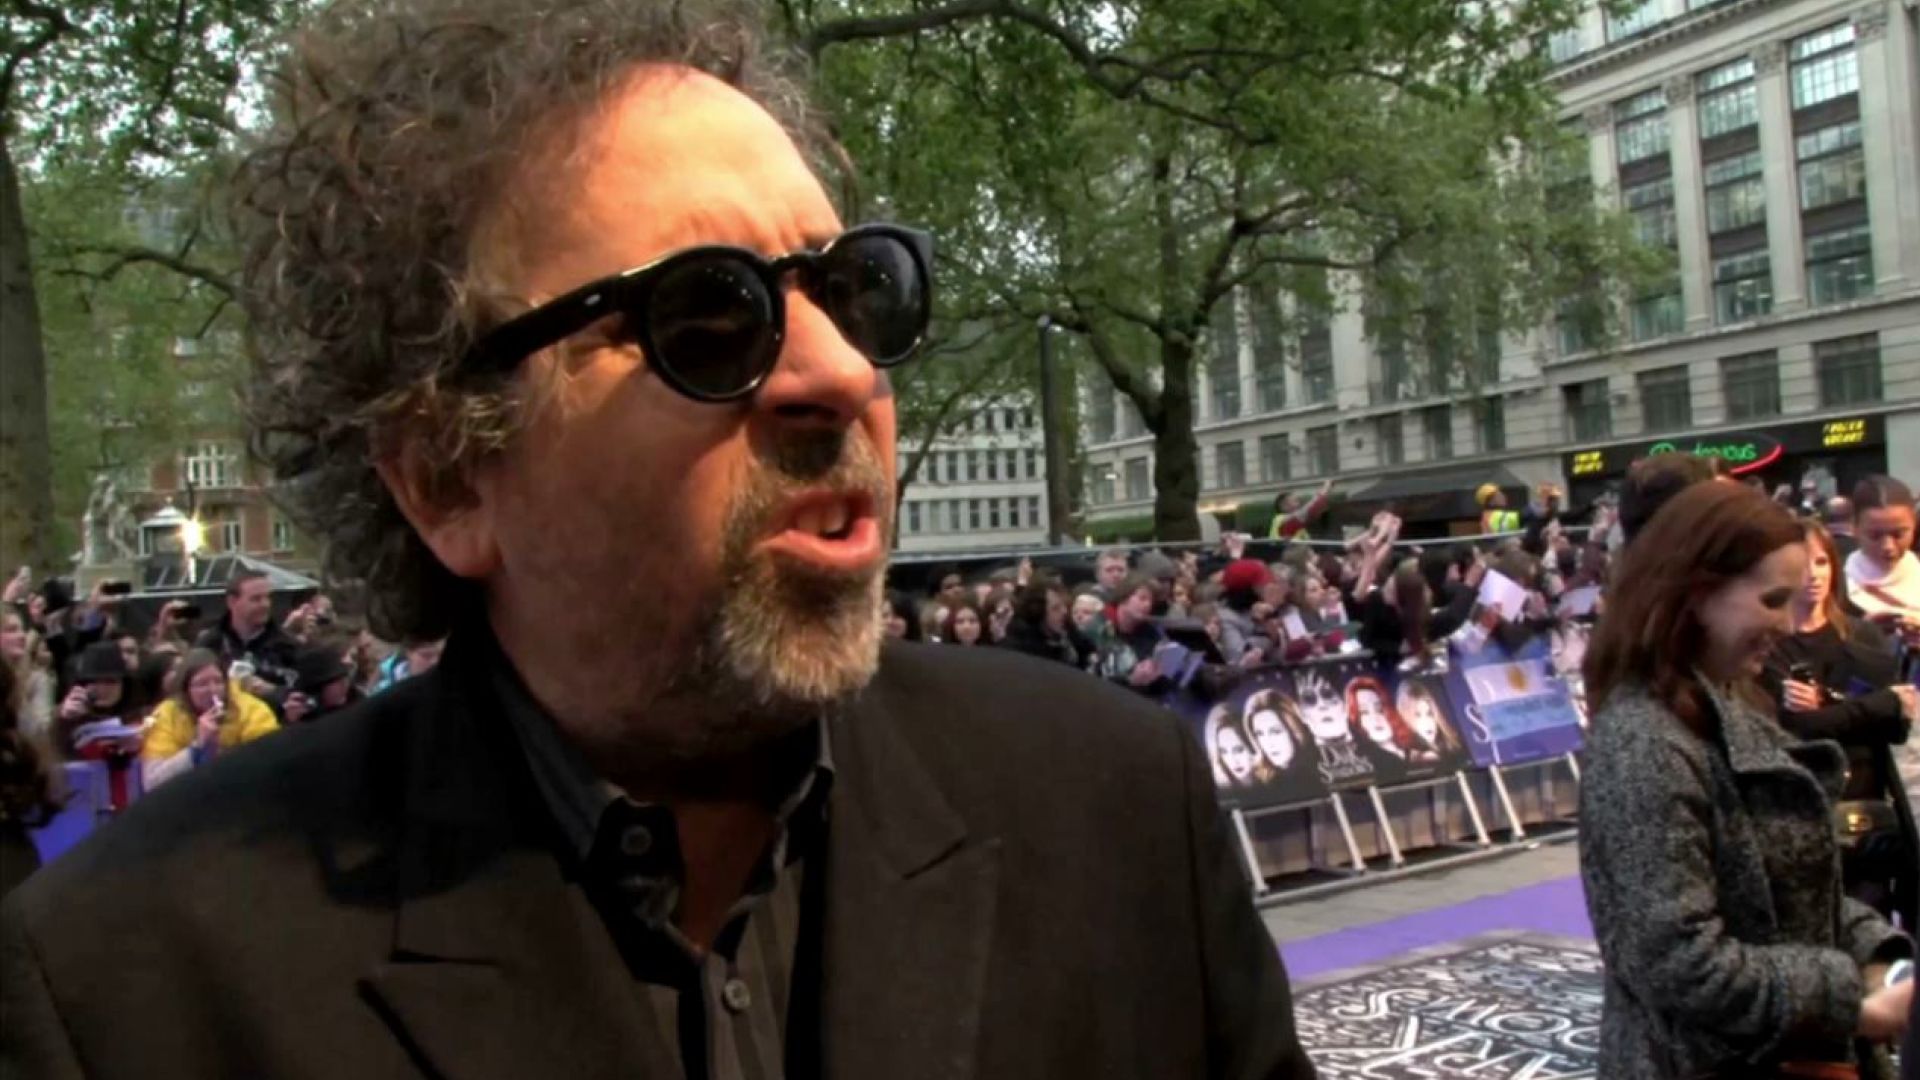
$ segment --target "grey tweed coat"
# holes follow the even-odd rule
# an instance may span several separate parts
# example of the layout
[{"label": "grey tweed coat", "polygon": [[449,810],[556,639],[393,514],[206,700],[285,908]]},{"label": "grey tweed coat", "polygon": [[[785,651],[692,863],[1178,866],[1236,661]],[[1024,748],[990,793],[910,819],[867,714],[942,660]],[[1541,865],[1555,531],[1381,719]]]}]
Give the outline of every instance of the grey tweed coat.
[{"label": "grey tweed coat", "polygon": [[1843,896],[1829,800],[1839,791],[1846,761],[1837,743],[1801,742],[1752,707],[1710,687],[1709,694],[1722,722],[1718,740],[1700,740],[1642,687],[1621,687],[1595,715],[1581,797],[1581,864],[1586,896],[1607,973],[1598,1075],[1613,1080],[1765,1075],[1758,1062],[1855,1059],[1867,1080],[1890,1076],[1884,1055],[1869,1053],[1852,1039],[1865,989],[1861,966],[1911,954],[1913,944],[1869,909]]}]

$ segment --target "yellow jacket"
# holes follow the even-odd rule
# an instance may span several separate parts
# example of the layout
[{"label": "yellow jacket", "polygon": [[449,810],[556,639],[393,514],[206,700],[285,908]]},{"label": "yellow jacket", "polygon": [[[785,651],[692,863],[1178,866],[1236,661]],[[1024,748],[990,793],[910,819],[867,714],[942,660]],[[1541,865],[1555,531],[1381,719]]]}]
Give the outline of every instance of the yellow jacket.
[{"label": "yellow jacket", "polygon": [[[279,724],[270,707],[263,701],[230,684],[227,689],[229,717],[222,721],[217,741],[220,750],[228,750],[279,730]],[[176,697],[169,697],[155,712],[144,744],[143,757],[150,762],[164,761],[191,747],[197,734],[197,720]]]}]

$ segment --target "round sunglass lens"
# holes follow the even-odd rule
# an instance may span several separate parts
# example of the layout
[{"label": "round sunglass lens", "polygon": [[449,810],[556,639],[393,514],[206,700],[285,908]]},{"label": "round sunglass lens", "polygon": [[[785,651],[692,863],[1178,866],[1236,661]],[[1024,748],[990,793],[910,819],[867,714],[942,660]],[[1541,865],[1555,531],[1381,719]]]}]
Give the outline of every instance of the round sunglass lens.
[{"label": "round sunglass lens", "polygon": [[773,300],[755,269],[734,257],[718,256],[693,260],[665,272],[651,289],[645,314],[647,333],[656,354],[648,359],[699,395],[718,398],[736,396],[755,387],[771,369],[778,353]]},{"label": "round sunglass lens", "polygon": [[904,361],[918,345],[928,324],[930,299],[928,284],[911,249],[902,239],[885,235],[853,237],[836,246],[820,269],[819,299],[849,341],[876,364],[885,365]]}]

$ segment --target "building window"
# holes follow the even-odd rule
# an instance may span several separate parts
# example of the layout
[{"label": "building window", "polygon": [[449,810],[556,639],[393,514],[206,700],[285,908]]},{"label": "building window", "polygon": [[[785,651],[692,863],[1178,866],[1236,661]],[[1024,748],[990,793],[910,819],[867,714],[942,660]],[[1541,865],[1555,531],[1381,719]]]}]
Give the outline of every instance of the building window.
[{"label": "building window", "polygon": [[1803,210],[1810,210],[1865,198],[1866,182],[1861,123],[1856,119],[1805,133],[1796,138],[1800,205]]},{"label": "building window", "polygon": [[1641,32],[1661,22],[1661,0],[1644,0],[1633,8],[1621,14],[1607,13],[1605,20],[1607,40],[1611,43]]},{"label": "building window", "polygon": [[1873,292],[1873,279],[1870,234],[1865,222],[1806,238],[1806,270],[1810,303],[1817,305],[1845,301],[1867,296]]},{"label": "building window", "polygon": [[1216,420],[1230,420],[1240,416],[1241,397],[1237,369],[1217,368],[1212,372],[1211,388],[1212,417]]},{"label": "building window", "polygon": [[1124,439],[1136,438],[1146,434],[1147,429],[1142,415],[1137,404],[1129,397],[1121,397],[1120,404],[1119,438]]},{"label": "building window", "polygon": [[1286,434],[1262,436],[1259,441],[1260,463],[1260,478],[1263,483],[1283,482],[1291,479],[1291,445]]},{"label": "building window", "polygon": [[1814,354],[1819,381],[1820,403],[1822,407],[1840,407],[1880,402],[1884,396],[1877,334],[1870,333],[1815,343]]},{"label": "building window", "polygon": [[1686,430],[1692,426],[1689,374],[1685,364],[1640,373],[1636,378],[1643,409],[1643,430],[1650,433]]},{"label": "building window", "polygon": [[1215,445],[1216,487],[1224,490],[1246,486],[1246,474],[1245,447],[1243,442],[1238,441]]},{"label": "building window", "polygon": [[231,488],[239,486],[239,459],[236,450],[228,443],[206,442],[191,445],[184,460],[184,474],[188,483],[197,488]]},{"label": "building window", "polygon": [[1337,427],[1333,424],[1309,429],[1307,433],[1308,462],[1310,474],[1317,476],[1330,475],[1339,472]]},{"label": "building window", "polygon": [[270,526],[272,550],[276,552],[289,552],[295,549],[294,531],[291,522],[281,514],[275,513],[272,517]]},{"label": "building window", "polygon": [[1502,452],[1506,447],[1504,398],[1495,396],[1482,399],[1477,405],[1480,448],[1483,453]]},{"label": "building window", "polygon": [[1576,25],[1550,35],[1547,44],[1548,55],[1551,63],[1560,64],[1576,58],[1586,50],[1581,27]]},{"label": "building window", "polygon": [[1125,463],[1125,494],[1128,501],[1142,501],[1151,497],[1152,493],[1149,474],[1148,459],[1141,457],[1128,459]]},{"label": "building window", "polygon": [[1636,237],[1644,246],[1672,248],[1678,244],[1673,183],[1670,175],[1624,189],[1622,193],[1623,203],[1634,221]]},{"label": "building window", "polygon": [[1765,199],[1761,152],[1757,149],[1706,163],[1703,169],[1708,232],[1716,235],[1762,223],[1765,219]]},{"label": "building window", "polygon": [[1732,421],[1778,416],[1781,410],[1777,357],[1771,351],[1727,358],[1722,361],[1722,383],[1727,405],[1727,418]]},{"label": "building window", "polygon": [[904,532],[908,534],[917,534],[922,531],[922,513],[921,504],[916,502],[905,503],[905,511]]},{"label": "building window", "polygon": [[1320,327],[1303,334],[1301,340],[1301,375],[1306,401],[1310,404],[1324,404],[1332,400],[1334,388],[1334,370],[1330,327]]},{"label": "building window", "polygon": [[1713,263],[1714,296],[1717,324],[1737,323],[1768,314],[1771,309],[1771,276],[1769,252],[1765,247],[1715,259]]},{"label": "building window", "polygon": [[1377,417],[1375,422],[1380,462],[1384,465],[1395,465],[1404,464],[1405,458],[1402,419],[1399,415]]},{"label": "building window", "polygon": [[993,530],[999,530],[1002,526],[1002,510],[1003,500],[998,498],[987,499],[988,509],[988,527]]},{"label": "building window", "polygon": [[1258,409],[1262,412],[1273,412],[1286,407],[1284,321],[1280,310],[1278,284],[1269,278],[1255,283],[1247,292],[1252,323],[1253,361]]},{"label": "building window", "polygon": [[947,501],[947,531],[957,533],[964,530],[963,517],[963,501],[958,499]]},{"label": "building window", "polygon": [[1611,415],[1606,379],[1598,379],[1569,385],[1565,389],[1566,405],[1574,440],[1584,442],[1611,438]]},{"label": "building window", "polygon": [[243,523],[237,514],[230,513],[208,522],[207,536],[213,551],[227,553],[238,553],[244,551]]},{"label": "building window", "polygon": [[1029,448],[1025,451],[1026,469],[1026,478],[1031,479],[1037,479],[1041,477],[1039,450],[1035,448]]},{"label": "building window", "polygon": [[1425,434],[1427,455],[1431,460],[1443,460],[1451,458],[1454,454],[1451,406],[1441,405],[1422,410],[1422,422]]},{"label": "building window", "polygon": [[1038,496],[1026,496],[1027,522],[1029,528],[1037,528],[1042,527],[1044,523],[1041,518],[1040,501]]},{"label": "building window", "polygon": [[1095,469],[1091,478],[1091,501],[1095,506],[1111,505],[1116,501],[1115,474],[1110,466],[1100,466]]},{"label": "building window", "polygon": [[1684,327],[1684,304],[1676,274],[1664,291],[1652,293],[1635,300],[1630,308],[1630,327],[1633,340],[1637,342],[1679,333]]},{"label": "building window", "polygon": [[1701,136],[1703,140],[1756,125],[1758,121],[1758,106],[1753,61],[1749,56],[1706,72],[1698,77],[1697,106]]},{"label": "building window", "polygon": [[1798,110],[1856,93],[1859,87],[1858,61],[1854,46],[1854,30],[1850,21],[1793,41],[1789,52],[1792,62],[1792,108]]},{"label": "building window", "polygon": [[984,517],[981,499],[968,499],[967,504],[968,528],[974,531],[980,531],[984,526]]},{"label": "building window", "polygon": [[1615,132],[1618,164],[1623,165],[1666,153],[1669,143],[1665,90],[1657,88],[1615,105]]},{"label": "building window", "polygon": [[1097,444],[1113,441],[1115,433],[1115,419],[1116,393],[1112,385],[1102,377],[1096,377],[1090,380],[1088,407],[1090,430],[1090,442]]}]

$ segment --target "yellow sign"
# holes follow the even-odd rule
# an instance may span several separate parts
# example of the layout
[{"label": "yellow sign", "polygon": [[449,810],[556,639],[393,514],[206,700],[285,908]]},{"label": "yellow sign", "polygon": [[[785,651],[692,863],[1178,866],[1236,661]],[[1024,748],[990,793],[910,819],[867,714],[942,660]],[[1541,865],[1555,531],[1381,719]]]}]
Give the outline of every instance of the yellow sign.
[{"label": "yellow sign", "polygon": [[1578,453],[1573,456],[1571,469],[1572,475],[1577,477],[1605,472],[1605,460],[1603,451],[1587,451]]},{"label": "yellow sign", "polygon": [[1822,446],[1828,448],[1855,445],[1865,442],[1867,423],[1865,419],[1851,419],[1828,422],[1822,427]]}]

